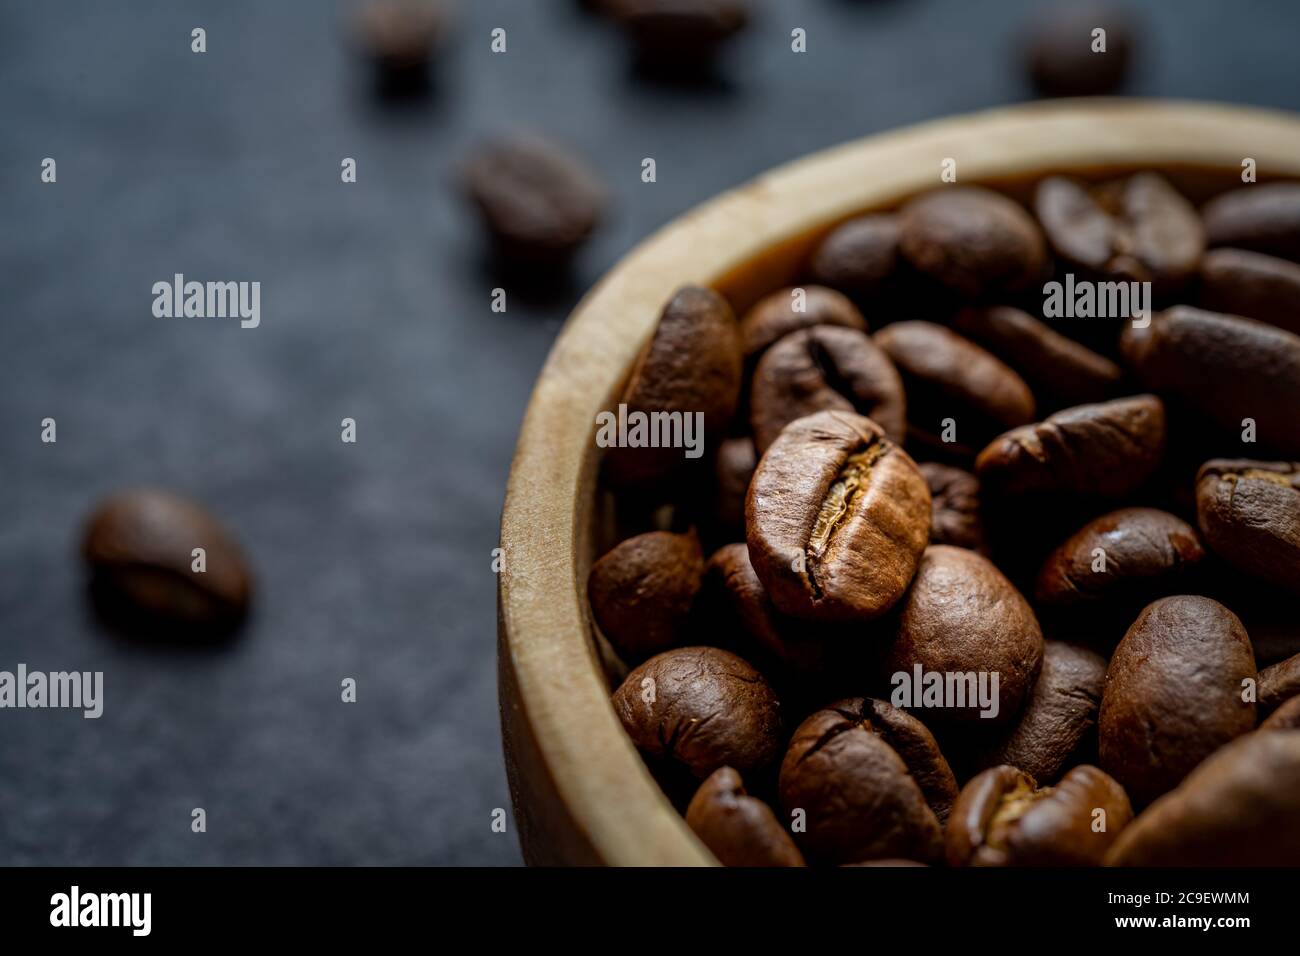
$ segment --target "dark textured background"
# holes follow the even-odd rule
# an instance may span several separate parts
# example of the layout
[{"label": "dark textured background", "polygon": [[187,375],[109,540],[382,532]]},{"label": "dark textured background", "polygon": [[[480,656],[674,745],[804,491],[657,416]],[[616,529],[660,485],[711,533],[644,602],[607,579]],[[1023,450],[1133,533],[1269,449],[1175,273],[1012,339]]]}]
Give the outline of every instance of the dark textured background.
[{"label": "dark textured background", "polygon": [[[492,808],[508,806],[495,705],[494,578],[489,566],[512,447],[528,393],[561,320],[582,291],[644,234],[700,201],[775,164],[861,134],[1028,97],[1009,47],[1031,3],[954,0],[804,0],[758,4],[759,18],[729,52],[720,81],[696,89],[664,88],[634,78],[619,35],[569,0],[462,1],[433,98],[409,108],[379,106],[342,30],[343,5],[252,1],[159,3],[7,3],[0,7],[0,211],[0,455],[0,668],[105,670],[106,707],[98,722],[67,711],[0,711],[0,863],[497,864],[519,861],[515,837],[490,832]],[[81,523],[100,495],[133,482],[167,485],[208,503],[243,540],[259,574],[256,613],[236,642],[202,652],[139,646],[106,635],[87,608],[77,548]],[[489,311],[490,288],[502,281],[485,267],[475,228],[450,185],[458,158],[483,135],[520,126],[546,131],[587,156],[608,181],[617,209],[567,280],[544,292],[509,286],[509,313]],[[1172,1],[1144,4],[1143,54],[1129,91],[1296,107],[1300,4]],[[150,285],[177,272],[198,279],[262,281],[262,327],[242,331],[234,321],[152,319]],[[358,158],[359,183],[339,183],[341,157]],[[789,53],[791,27],[808,29],[809,53]],[[356,677],[360,702],[340,704],[339,681]],[[488,32],[507,28],[508,54],[489,53]],[[639,182],[641,157],[657,158],[658,184]],[[191,54],[189,30],[207,28],[209,53]],[[38,182],[44,156],[58,160],[58,185]],[[358,419],[358,444],[340,443],[339,420]],[[58,419],[58,444],[39,442],[40,420]],[[207,808],[208,833],[190,833],[190,810]]]}]

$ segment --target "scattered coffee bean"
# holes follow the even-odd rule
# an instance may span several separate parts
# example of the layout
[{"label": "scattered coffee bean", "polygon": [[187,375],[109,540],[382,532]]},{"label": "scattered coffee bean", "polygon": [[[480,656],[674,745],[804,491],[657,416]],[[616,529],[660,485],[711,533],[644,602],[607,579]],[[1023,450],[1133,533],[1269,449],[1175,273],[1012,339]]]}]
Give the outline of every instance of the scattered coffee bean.
[{"label": "scattered coffee bean", "polygon": [[1260,730],[1270,731],[1275,730],[1295,730],[1300,729],[1300,695],[1288,700],[1284,703],[1261,723]]},{"label": "scattered coffee bean", "polygon": [[725,867],[803,867],[804,860],[791,837],[765,803],[747,794],[740,775],[730,767],[722,767],[704,781],[689,805],[685,816],[688,825]]},{"label": "scattered coffee bean", "polygon": [[809,270],[814,281],[856,297],[869,299],[885,291],[897,272],[900,229],[898,217],[891,214],[870,214],[852,219],[838,226],[819,242],[810,257]]},{"label": "scattered coffee bean", "polygon": [[1162,177],[1153,173],[1140,173],[1120,182],[1105,184],[1090,190],[1065,177],[1049,177],[1038,184],[1034,207],[1051,247],[1066,263],[1108,280],[1151,282],[1157,296],[1178,290],[1195,274],[1205,247],[1204,233],[1196,209]]},{"label": "scattered coffee bean", "polygon": [[1106,865],[1151,867],[1170,866],[1295,866],[1300,864],[1300,828],[1294,824],[1300,816],[1300,732],[1250,733],[1224,746],[1193,770],[1179,787],[1156,802],[1123,831],[1106,857]]},{"label": "scattered coffee bean", "polygon": [[1020,309],[1001,306],[987,309],[965,309],[958,313],[953,324],[954,330],[981,345],[1023,377],[1037,395],[1051,396],[1058,405],[1070,406],[1101,401],[1114,396],[1122,379],[1122,370],[1114,362],[1057,332]]},{"label": "scattered coffee bean", "polygon": [[1197,476],[1197,504],[1198,522],[1210,548],[1218,555],[1245,572],[1300,594],[1300,462],[1268,462],[1237,459],[1217,459],[1206,463]]},{"label": "scattered coffee bean", "polygon": [[1035,615],[1026,601],[990,560],[970,550],[943,545],[931,545],[925,551],[899,611],[897,632],[886,662],[887,672],[911,675],[918,666],[924,673],[987,675],[998,675],[996,713],[969,697],[963,707],[950,700],[935,716],[950,721],[1004,723],[1015,719],[1038,677],[1044,650],[1043,637]]},{"label": "scattered coffee bean", "polygon": [[752,439],[746,436],[727,439],[720,444],[715,462],[716,496],[715,505],[718,519],[726,528],[743,530],[745,497],[757,463],[757,452]]},{"label": "scattered coffee bean", "polygon": [[1129,609],[1132,614],[1155,598],[1182,591],[1189,575],[1197,570],[1206,554],[1195,529],[1176,516],[1157,509],[1140,507],[1120,509],[1092,520],[1057,548],[1048,558],[1038,574],[1034,598],[1040,606],[1073,612],[1085,608]]},{"label": "scattered coffee bean", "polygon": [[938,463],[927,462],[917,465],[926,480],[932,501],[930,540],[932,544],[943,544],[967,548],[982,553],[987,550],[980,511],[978,479],[972,474],[961,469]]},{"label": "scattered coffee bean", "polygon": [[[1128,73],[1134,43],[1132,25],[1122,11],[1109,7],[1092,5],[1057,7],[1030,23],[1025,42],[1025,61],[1034,86],[1044,95],[1054,97],[1100,96],[1115,93],[1123,85]],[[1093,32],[1098,29],[1104,30],[1104,50],[1098,47],[1100,38]]]},{"label": "scattered coffee bean", "polygon": [[871,420],[846,412],[826,411],[791,422],[759,461],[745,506],[749,553],[753,566],[775,606],[790,615],[826,620],[869,619],[885,613],[904,593],[928,537],[931,501],[924,480],[910,456],[884,437],[884,431]]},{"label": "scattered coffee bean", "polygon": [[1024,771],[1042,784],[1055,784],[1068,767],[1091,760],[1096,748],[1096,727],[1107,667],[1106,660],[1095,651],[1062,641],[1048,640],[1045,645],[1041,671],[1022,713],[1007,735],[980,756],[977,764],[982,768],[1008,764]]},{"label": "scattered coffee bean", "polygon": [[[1122,786],[1095,766],[1081,765],[1070,770],[1055,787],[1039,787],[1032,776],[1012,766],[1003,765],[981,772],[962,789],[946,832],[946,860],[953,866],[1099,866],[1118,835],[1133,817],[1132,809]],[[1104,821],[1104,829],[1094,826],[1099,819]]]},{"label": "scattered coffee bean", "polygon": [[1202,215],[1208,241],[1211,246],[1229,246],[1300,262],[1300,183],[1276,183],[1247,185],[1213,199],[1202,208]]},{"label": "scattered coffee bean", "polygon": [[406,96],[416,94],[428,88],[431,57],[446,30],[447,20],[445,9],[439,0],[366,0],[359,10],[356,21],[356,30],[363,52],[373,63],[379,92],[385,96]]},{"label": "scattered coffee bean", "polygon": [[593,614],[603,633],[625,661],[634,662],[687,642],[690,615],[700,588],[704,565],[699,541],[694,533],[649,532],[624,541],[594,564],[588,579],[588,595]]},{"label": "scattered coffee bean", "polygon": [[1099,750],[1101,766],[1121,783],[1138,806],[1146,805],[1179,784],[1203,759],[1234,738],[1253,729],[1257,722],[1255,700],[1244,701],[1246,681],[1257,678],[1249,637],[1237,616],[1217,602],[1201,596],[1177,596],[1160,599],[1143,610],[1116,648],[1110,660],[1099,718]]},{"label": "scattered coffee bean", "polygon": [[[741,389],[742,369],[738,328],[729,303],[714,291],[696,287],[684,287],[674,294],[665,307],[654,334],[640,356],[620,401],[633,413],[678,412],[685,416],[703,415],[705,436],[721,435],[735,412]],[[682,447],[619,447],[608,449],[604,463],[609,480],[617,485],[649,485],[672,475],[688,460]]]},{"label": "scattered coffee bean", "polygon": [[1240,433],[1248,418],[1257,424],[1257,442],[1279,453],[1300,458],[1300,416],[1294,413],[1300,402],[1300,337],[1262,322],[1177,306],[1155,316],[1147,328],[1127,327],[1120,340],[1124,356],[1147,388],[1175,397],[1225,429]]},{"label": "scattered coffee bean", "polygon": [[867,331],[867,324],[861,313],[846,296],[825,286],[811,285],[778,290],[761,299],[746,312],[741,322],[741,333],[745,357],[755,359],[772,344],[796,331],[823,325],[839,326],[863,332]]},{"label": "scattered coffee bean", "polygon": [[827,325],[791,332],[767,349],[754,371],[749,405],[756,451],[763,454],[789,422],[823,410],[856,412],[877,422],[890,440],[901,444],[906,434],[906,418],[902,380],[890,360],[864,331]]},{"label": "scattered coffee bean", "polygon": [[1260,253],[1236,249],[1225,248],[1209,251],[1202,260],[1200,272],[1201,304],[1206,310],[1256,319],[1300,335],[1300,264]]},{"label": "scattered coffee bean", "polygon": [[[900,856],[929,862],[938,858],[942,848],[942,826],[905,759],[890,744],[878,728],[879,714],[888,712],[890,706],[881,702],[858,699],[841,701],[811,715],[796,729],[781,766],[779,782],[780,800],[787,817],[802,811],[807,831],[796,836],[807,855],[822,863],[841,863]],[[918,739],[929,735],[918,723],[912,729]],[[937,756],[937,744],[927,749]]]},{"label": "scattered coffee bean", "polygon": [[1163,402],[1151,394],[1070,408],[1051,415],[1042,422],[1011,430],[992,441],[976,458],[976,472],[985,487],[995,487],[1000,494],[1013,495],[1031,492],[1063,492],[1112,498],[1122,497],[1137,491],[1155,472],[1164,453],[1166,430]]},{"label": "scattered coffee bean", "polygon": [[748,20],[748,8],[744,0],[608,0],[609,9],[633,42],[640,65],[653,72],[674,75],[699,73],[708,69],[721,46],[744,27]]},{"label": "scattered coffee bean", "polygon": [[1038,225],[1021,206],[997,192],[975,186],[947,186],[910,201],[901,212],[900,250],[913,267],[957,293],[976,299],[992,293],[1021,290],[1045,277],[1048,266],[1047,248]]},{"label": "scattered coffee bean", "polygon": [[1269,715],[1285,702],[1300,695],[1300,654],[1260,670],[1258,676],[1258,708],[1261,715]]},{"label": "scattered coffee bean", "polygon": [[577,158],[553,144],[534,136],[520,136],[484,144],[473,153],[463,173],[466,192],[478,211],[500,257],[511,264],[542,270],[563,266],[587,240],[602,218],[606,197],[593,171]]},{"label": "scattered coffee bean", "polygon": [[875,339],[901,373],[906,396],[909,436],[925,446],[969,456],[1002,431],[1033,421],[1035,408],[1032,392],[1020,376],[982,348],[942,326],[922,321],[905,321],[892,324],[876,334]]},{"label": "scattered coffee bean", "polygon": [[704,779],[725,765],[743,772],[763,768],[778,758],[781,744],[779,705],[774,692],[761,674],[739,656],[717,648],[686,647],[661,653],[635,668],[613,695],[614,709],[630,738],[646,756],[683,765],[698,779]]}]

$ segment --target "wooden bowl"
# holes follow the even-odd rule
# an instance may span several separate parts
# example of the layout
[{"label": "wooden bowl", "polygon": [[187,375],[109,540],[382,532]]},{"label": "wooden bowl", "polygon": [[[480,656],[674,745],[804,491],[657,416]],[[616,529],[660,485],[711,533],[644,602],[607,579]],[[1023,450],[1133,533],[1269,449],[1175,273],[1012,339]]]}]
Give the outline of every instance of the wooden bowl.
[{"label": "wooden bowl", "polygon": [[671,293],[685,283],[713,286],[729,298],[738,312],[770,290],[792,283],[813,242],[838,222],[866,210],[892,207],[911,195],[939,186],[942,160],[955,159],[960,183],[986,182],[1022,195],[1031,177],[1056,170],[1090,178],[1144,168],[1159,168],[1196,201],[1239,184],[1242,159],[1255,159],[1260,179],[1300,177],[1300,118],[1288,114],[1204,103],[1128,100],[1042,102],[934,122],[849,143],[778,168],[691,211],[641,243],[601,280],[575,309],[554,346],[531,398],[515,454],[502,518],[498,616],[499,691],[506,760],[516,821],[525,859],[532,864],[690,865],[717,863],[658,789],[610,706],[611,685],[588,613],[584,587],[592,560],[596,477],[595,415],[610,406]]}]

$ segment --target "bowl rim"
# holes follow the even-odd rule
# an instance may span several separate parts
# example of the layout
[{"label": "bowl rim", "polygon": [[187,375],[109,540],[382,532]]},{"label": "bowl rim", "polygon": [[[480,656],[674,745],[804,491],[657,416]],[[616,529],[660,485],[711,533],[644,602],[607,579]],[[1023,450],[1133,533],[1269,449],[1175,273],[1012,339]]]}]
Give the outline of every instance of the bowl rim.
[{"label": "bowl rim", "polygon": [[[616,718],[593,640],[585,595],[585,575],[590,563],[590,508],[596,478],[595,413],[608,405],[674,289],[688,283],[725,288],[729,277],[794,236],[812,235],[854,214],[939,185],[940,162],[956,158],[959,183],[1113,166],[1240,168],[1245,157],[1255,158],[1261,177],[1300,176],[1300,116],[1283,111],[1188,100],[1091,99],[1040,101],[925,122],[834,146],[779,166],[690,210],[656,231],[619,260],[577,304],[554,343],[530,398],[513,458],[501,523],[502,568],[498,576],[498,645],[503,733],[516,817],[535,820],[519,827],[526,859],[555,862],[601,862],[618,865],[705,865],[717,863],[663,795]],[[537,841],[560,841],[563,847],[542,848]],[[556,799],[563,807],[538,807]]]}]

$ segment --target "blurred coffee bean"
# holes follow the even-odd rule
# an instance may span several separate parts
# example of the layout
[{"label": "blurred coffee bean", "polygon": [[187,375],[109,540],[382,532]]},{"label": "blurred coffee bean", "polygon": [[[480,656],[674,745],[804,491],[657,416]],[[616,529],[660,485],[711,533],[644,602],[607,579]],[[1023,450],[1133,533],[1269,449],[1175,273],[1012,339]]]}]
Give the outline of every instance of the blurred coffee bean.
[{"label": "blurred coffee bean", "polygon": [[1288,700],[1263,721],[1260,726],[1260,731],[1285,730],[1295,730],[1300,729],[1300,695]]},{"label": "blurred coffee bean", "polygon": [[694,533],[649,532],[624,541],[593,564],[588,581],[588,595],[593,614],[603,633],[625,661],[635,663],[657,653],[686,643],[690,615],[700,588],[704,565],[699,541]]},{"label": "blurred coffee bean", "polygon": [[1266,715],[1271,713],[1284,703],[1300,694],[1300,654],[1258,671],[1258,702],[1260,715]]},{"label": "blurred coffee bean", "polygon": [[605,0],[608,11],[622,26],[634,45],[638,64],[649,72],[673,75],[690,75],[707,72],[720,48],[749,22],[748,4],[742,0]]},{"label": "blurred coffee bean", "polygon": [[769,346],[793,332],[821,325],[839,326],[863,332],[867,331],[867,324],[861,313],[845,295],[824,286],[811,285],[781,289],[762,298],[746,312],[740,322],[744,353],[748,361],[756,360]]},{"label": "blurred coffee bean", "polygon": [[1201,304],[1207,310],[1256,319],[1300,335],[1300,264],[1264,254],[1237,249],[1213,249],[1203,257],[1200,270]]},{"label": "blurred coffee bean", "polygon": [[1210,246],[1229,246],[1300,262],[1300,183],[1277,183],[1273,184],[1249,184],[1215,198],[1202,207],[1202,216]]},{"label": "blurred coffee bean", "polygon": [[365,0],[356,17],[356,30],[361,48],[373,63],[378,90],[382,95],[397,97],[419,94],[429,87],[431,58],[446,30],[448,17],[442,0]]},{"label": "blurred coffee bean", "polygon": [[485,144],[472,153],[464,170],[465,190],[478,211],[499,255],[510,264],[541,269],[558,267],[567,263],[600,223],[605,205],[605,194],[595,173],[577,157],[538,137],[518,136]]},{"label": "blurred coffee bean", "polygon": [[898,269],[900,228],[898,217],[891,214],[869,214],[852,219],[838,226],[819,242],[811,254],[809,269],[812,280],[855,297],[870,298],[885,290]]},{"label": "blurred coffee bean", "polygon": [[1215,553],[1243,571],[1300,595],[1300,462],[1267,462],[1238,459],[1216,459],[1204,464],[1197,479],[1198,522],[1209,546]]},{"label": "blurred coffee bean", "polygon": [[974,475],[964,470],[939,463],[928,462],[917,465],[925,479],[930,491],[932,506],[930,540],[932,544],[944,544],[966,548],[983,553],[987,550],[980,512],[979,481]]},{"label": "blurred coffee bean", "polygon": [[725,439],[719,446],[715,464],[715,506],[717,519],[724,528],[743,534],[744,520],[744,504],[750,482],[757,464],[757,453],[752,439],[746,436]]},{"label": "blurred coffee bean", "polygon": [[[1097,96],[1116,93],[1127,77],[1133,46],[1133,26],[1123,12],[1112,7],[1093,4],[1072,4],[1067,7],[1059,6],[1031,22],[1025,36],[1025,62],[1034,85],[1043,95],[1058,97]],[[1103,38],[1095,32],[1104,30],[1104,52],[1101,46]]]},{"label": "blurred coffee bean", "polygon": [[[90,567],[99,606],[119,623],[158,636],[180,640],[220,635],[234,626],[246,615],[251,589],[250,573],[240,547],[215,518],[198,504],[164,491],[145,489],[120,492],[102,502],[89,519],[82,552]],[[196,570],[195,549],[203,549],[203,570]]]}]

